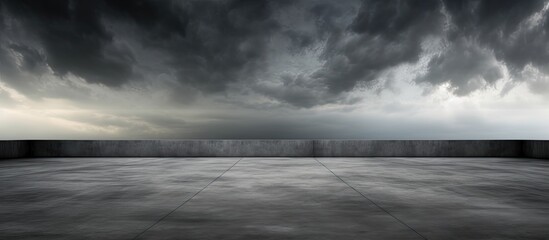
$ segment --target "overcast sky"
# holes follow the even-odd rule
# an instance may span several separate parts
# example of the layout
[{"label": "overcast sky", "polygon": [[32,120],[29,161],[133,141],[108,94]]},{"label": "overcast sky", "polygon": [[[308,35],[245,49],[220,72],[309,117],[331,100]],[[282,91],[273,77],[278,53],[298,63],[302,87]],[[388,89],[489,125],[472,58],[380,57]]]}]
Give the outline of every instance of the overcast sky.
[{"label": "overcast sky", "polygon": [[113,0],[98,1],[6,0],[0,2],[0,139],[107,139],[208,138],[353,138],[376,139],[549,139],[549,5],[547,1],[492,0],[488,1],[424,0],[381,1],[327,0],[230,1],[226,0],[169,1]]}]

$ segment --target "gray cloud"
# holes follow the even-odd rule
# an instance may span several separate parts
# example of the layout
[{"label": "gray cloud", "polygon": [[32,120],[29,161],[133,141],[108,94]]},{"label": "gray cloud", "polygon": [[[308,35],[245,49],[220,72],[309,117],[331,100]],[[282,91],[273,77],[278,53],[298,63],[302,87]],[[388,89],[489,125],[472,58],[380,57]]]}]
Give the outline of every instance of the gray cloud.
[{"label": "gray cloud", "polygon": [[450,90],[455,94],[459,96],[467,95],[472,92],[493,84],[503,77],[503,71],[494,58],[491,51],[481,49],[466,39],[463,39],[452,42],[446,51],[440,55],[434,57],[429,61],[428,66],[429,71],[424,75],[416,79],[417,82],[426,82],[437,85],[447,82],[450,84]]},{"label": "gray cloud", "polygon": [[20,69],[27,72],[38,74],[44,73],[45,58],[42,54],[35,49],[24,45],[12,44],[8,47],[12,50],[20,54],[22,58],[21,61],[21,65]]},{"label": "gray cloud", "polygon": [[101,8],[95,2],[81,1],[3,1],[9,12],[9,17],[23,28],[27,35],[42,48],[45,53],[48,64],[55,73],[61,76],[71,73],[83,78],[92,83],[99,83],[109,86],[119,86],[130,78],[132,74],[133,59],[130,53],[118,48],[113,45],[113,34],[106,29],[100,18]]},{"label": "gray cloud", "polygon": [[330,102],[334,101],[335,96],[327,94],[324,86],[323,85],[306,78],[302,75],[293,76],[289,75],[285,75],[281,77],[282,79],[281,84],[277,85],[257,85],[254,89],[260,93],[283,102],[294,106],[307,108],[326,102]]},{"label": "gray cloud", "polygon": [[526,21],[535,14],[541,12],[547,2],[542,0],[522,1],[517,1],[507,0],[503,1],[491,0],[484,0],[482,1],[445,1],[445,6],[451,16],[453,25],[449,34],[450,41],[454,41],[464,37],[476,40],[480,46],[492,50],[497,59],[504,62],[513,73],[519,73],[527,64],[532,64],[537,67],[545,67],[549,61],[549,50],[546,45],[549,40],[546,30],[549,28],[548,15],[543,13],[541,21],[533,26],[528,26]]},{"label": "gray cloud", "polygon": [[547,96],[547,93],[549,93],[549,81],[547,80],[543,80],[537,79],[531,82],[533,83],[530,84],[530,88],[532,92]]},{"label": "gray cloud", "polygon": [[1,3],[0,6],[0,30],[3,30],[5,26],[4,17],[3,5]]},{"label": "gray cloud", "polygon": [[170,52],[171,56],[170,65],[176,69],[177,76],[180,81],[190,84],[204,91],[211,92],[221,91],[225,89],[227,83],[252,78],[256,72],[261,71],[268,64],[265,60],[267,43],[271,35],[281,27],[271,17],[274,6],[279,4],[274,1],[235,1],[229,3],[197,2],[191,6],[189,27],[186,38],[179,41],[168,42],[164,50]]},{"label": "gray cloud", "polygon": [[336,32],[331,36],[322,57],[326,62],[324,66],[310,77],[326,83],[331,92],[338,93],[351,90],[360,82],[368,82],[375,81],[383,71],[400,64],[418,61],[421,53],[421,42],[424,37],[438,32],[441,27],[439,23],[443,16],[439,11],[441,2],[435,0],[431,1],[365,1],[351,24],[344,33]]},{"label": "gray cloud", "polygon": [[[460,1],[444,0],[383,0],[347,1],[341,4],[330,1],[270,1],[266,0],[200,1],[129,1],[121,0],[99,1],[49,1],[8,0],[0,2],[0,74],[3,81],[24,94],[40,97],[49,93],[34,89],[48,71],[62,78],[72,74],[91,84],[101,84],[115,90],[138,81],[160,81],[154,77],[163,74],[175,80],[170,85],[174,102],[190,102],[199,93],[207,96],[211,94],[228,95],[230,85],[239,86],[284,104],[307,108],[330,103],[348,103],[347,94],[360,86],[375,86],[380,89],[388,84],[378,84],[383,73],[404,64],[414,64],[425,55],[424,42],[430,37],[443,39],[446,47],[429,60],[425,74],[413,80],[431,87],[448,83],[454,94],[462,96],[494,84],[502,77],[505,66],[515,81],[523,80],[521,73],[526,66],[532,66],[545,74],[549,74],[549,15],[542,11],[547,1],[481,0]],[[268,75],[277,56],[295,56],[309,51],[317,47],[319,54],[310,54],[311,60],[320,63],[311,71],[278,72]],[[139,60],[151,54],[147,61]]]}]

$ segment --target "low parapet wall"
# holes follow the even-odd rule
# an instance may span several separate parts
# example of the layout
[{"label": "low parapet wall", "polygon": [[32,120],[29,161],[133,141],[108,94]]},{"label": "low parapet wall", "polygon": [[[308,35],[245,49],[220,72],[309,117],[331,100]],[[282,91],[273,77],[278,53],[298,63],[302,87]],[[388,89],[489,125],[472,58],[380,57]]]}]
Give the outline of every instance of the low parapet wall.
[{"label": "low parapet wall", "polygon": [[511,140],[24,140],[20,141],[0,141],[0,159],[32,157],[520,157],[549,158],[549,141]]},{"label": "low parapet wall", "polygon": [[537,158],[542,158],[549,159],[549,141],[539,140],[530,140],[526,141],[523,141],[522,151],[524,156],[526,157]]},{"label": "low parapet wall", "polygon": [[78,157],[131,157],[135,156],[144,157],[215,157],[280,156],[303,157],[313,155],[313,142],[309,140],[138,140],[134,141],[131,140],[127,141],[34,141],[31,148],[33,157],[53,157],[57,156]]},{"label": "low parapet wall", "polygon": [[22,140],[20,141],[11,141],[7,140],[9,141],[0,141],[0,159],[20,158],[29,157],[29,141]]},{"label": "low parapet wall", "polygon": [[315,156],[324,157],[336,157],[341,156],[358,157],[362,156],[381,157],[516,157],[521,156],[521,149],[522,145],[520,140],[315,140]]}]

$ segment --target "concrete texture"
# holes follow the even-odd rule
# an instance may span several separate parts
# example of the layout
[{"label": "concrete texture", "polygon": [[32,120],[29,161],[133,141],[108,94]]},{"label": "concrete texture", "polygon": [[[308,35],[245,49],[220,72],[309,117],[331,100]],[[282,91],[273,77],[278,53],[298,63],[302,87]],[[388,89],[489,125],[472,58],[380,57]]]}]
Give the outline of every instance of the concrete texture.
[{"label": "concrete texture", "polygon": [[521,142],[517,140],[384,140],[315,140],[315,156],[322,157],[395,157],[399,156],[418,157],[517,157],[521,155]]},{"label": "concrete texture", "polygon": [[183,201],[190,198],[236,162],[239,158],[201,158],[185,159],[165,158],[161,159],[101,158],[88,159],[80,158],[45,158],[39,159],[9,160],[0,162],[0,239],[129,239],[138,234]]},{"label": "concrete texture", "polygon": [[241,158],[38,158],[34,159],[6,160],[0,163],[0,239],[282,239],[546,239],[549,234],[549,162],[536,159],[509,158]]},{"label": "concrete texture", "polygon": [[24,141],[0,141],[0,159],[27,157],[520,157],[549,158],[549,141],[509,140],[370,140],[119,140],[115,141],[101,140],[28,140]]},{"label": "concrete texture", "polygon": [[100,140],[94,141],[78,141],[51,140],[47,141],[32,141],[32,153],[34,157],[56,157],[60,156],[67,157],[133,157],[137,156],[142,157],[210,157],[221,156],[225,157],[268,156],[289,156],[293,157],[308,156],[312,156],[313,146],[313,142],[309,140],[147,140],[113,141]]},{"label": "concrete texture", "polygon": [[28,157],[29,155],[29,141],[21,140],[23,141],[11,141],[7,140],[9,141],[0,141],[0,159],[4,159],[19,158]]},{"label": "concrete texture", "polygon": [[531,140],[527,141],[524,141],[523,144],[522,149],[524,157],[540,158],[549,159],[549,141],[535,140]]},{"label": "concrete texture", "polygon": [[549,174],[549,162],[535,159],[494,158],[359,158],[331,158],[321,159],[324,164],[345,181],[376,203],[429,239],[546,239],[549,235]]}]

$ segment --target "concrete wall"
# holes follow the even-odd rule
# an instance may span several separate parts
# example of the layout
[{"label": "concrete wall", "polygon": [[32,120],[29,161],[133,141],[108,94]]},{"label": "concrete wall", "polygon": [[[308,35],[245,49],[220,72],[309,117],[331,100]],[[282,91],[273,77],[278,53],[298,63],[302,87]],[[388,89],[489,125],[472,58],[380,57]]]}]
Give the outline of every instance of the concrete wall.
[{"label": "concrete wall", "polygon": [[521,141],[517,140],[389,140],[385,141],[379,140],[315,140],[315,155],[321,157],[356,157],[361,156],[384,157],[516,157],[521,155]]},{"label": "concrete wall", "polygon": [[55,141],[33,141],[31,148],[33,157],[53,157],[57,156],[78,157],[100,157],[115,156],[128,157],[132,156],[151,157],[175,157],[190,156],[188,157],[209,156],[236,156],[286,156],[297,157],[312,156],[313,152],[313,142],[309,140],[147,140],[125,141]]},{"label": "concrete wall", "polygon": [[523,154],[525,157],[538,158],[542,158],[549,159],[549,141],[537,140],[529,140],[523,142]]},{"label": "concrete wall", "polygon": [[29,156],[29,142],[27,141],[0,141],[0,159],[18,158],[27,157]]},{"label": "concrete wall", "polygon": [[518,157],[549,158],[549,141],[507,140],[358,140],[130,140],[126,141],[90,140],[81,141],[65,140],[30,140],[26,141],[0,141],[0,159],[27,157],[213,157],[217,156],[250,157],[256,156],[289,157],[357,157],[361,156],[370,157]]}]

